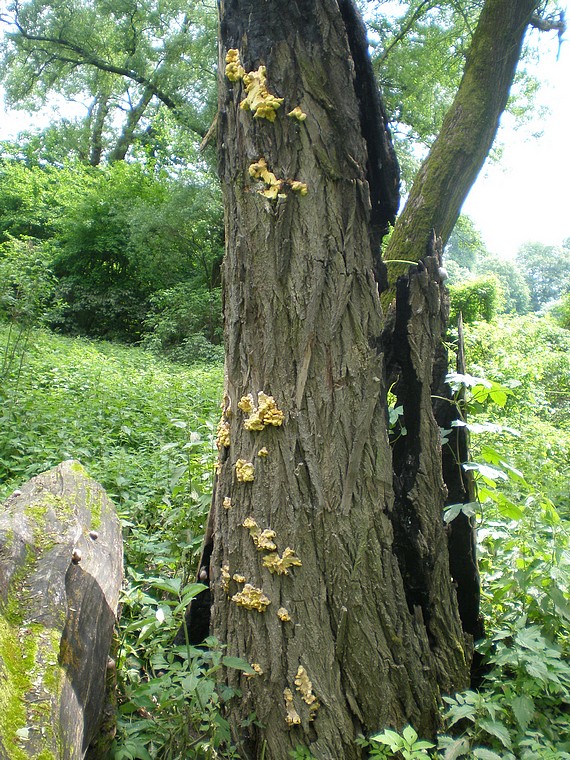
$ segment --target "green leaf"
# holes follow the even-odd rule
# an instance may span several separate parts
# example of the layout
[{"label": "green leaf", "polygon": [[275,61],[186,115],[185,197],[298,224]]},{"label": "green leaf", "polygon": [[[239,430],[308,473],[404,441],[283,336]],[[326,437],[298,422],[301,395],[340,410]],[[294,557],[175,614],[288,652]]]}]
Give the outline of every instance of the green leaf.
[{"label": "green leaf", "polygon": [[444,520],[447,524],[458,516],[458,514],[462,513],[469,517],[475,515],[477,510],[479,507],[479,503],[475,501],[471,502],[459,503],[446,506],[444,512]]},{"label": "green leaf", "polygon": [[503,745],[507,749],[511,749],[511,738],[507,727],[503,724],[497,721],[481,720],[478,726],[491,735],[496,737]]},{"label": "green leaf", "polygon": [[409,745],[414,745],[418,738],[418,734],[413,727],[408,725],[403,729],[402,734],[403,737]]},{"label": "green leaf", "polygon": [[370,737],[370,741],[375,741],[390,747],[391,750],[395,752],[402,748],[402,738],[397,732],[387,729],[382,733]]},{"label": "green leaf", "polygon": [[151,587],[160,590],[170,593],[174,595],[178,596],[180,590],[181,582],[180,578],[152,578],[149,579]]},{"label": "green leaf", "polygon": [[549,590],[549,595],[555,606],[557,613],[567,621],[570,622],[570,602],[566,598],[563,592],[553,585]]},{"label": "green leaf", "polygon": [[523,511],[520,507],[510,500],[502,493],[498,493],[497,498],[493,500],[497,503],[500,514],[507,519],[518,521],[522,519],[524,515]]},{"label": "green leaf", "polygon": [[416,740],[413,744],[413,749],[416,750],[420,750],[429,749],[435,747],[436,745],[430,742],[423,740]]},{"label": "green leaf", "polygon": [[507,399],[507,394],[504,390],[497,388],[492,388],[488,394],[492,401],[502,408],[505,406]]},{"label": "green leaf", "polygon": [[448,727],[452,726],[461,719],[466,718],[474,722],[475,721],[476,709],[472,704],[464,704],[450,709],[446,714],[446,718],[450,719],[452,720],[448,720]]},{"label": "green leaf", "polygon": [[474,748],[472,751],[473,757],[479,760],[504,760],[501,756],[494,752],[490,750],[483,748]]},{"label": "green leaf", "polygon": [[469,741],[465,738],[460,738],[455,741],[450,745],[446,749],[442,760],[458,760],[456,759],[463,756],[470,751],[470,745]]},{"label": "green leaf", "polygon": [[244,660],[243,659],[231,656],[223,656],[222,659],[222,664],[226,667],[236,669],[244,672],[250,674],[255,674],[255,672],[249,663]]},{"label": "green leaf", "polygon": [[522,731],[526,731],[526,730],[534,715],[535,709],[533,699],[526,695],[522,695],[513,698],[511,702],[511,706],[516,719]]},{"label": "green leaf", "polygon": [[476,471],[484,478],[494,481],[498,479],[508,480],[508,477],[504,470],[485,464],[474,462],[467,462],[462,465],[466,471]]}]

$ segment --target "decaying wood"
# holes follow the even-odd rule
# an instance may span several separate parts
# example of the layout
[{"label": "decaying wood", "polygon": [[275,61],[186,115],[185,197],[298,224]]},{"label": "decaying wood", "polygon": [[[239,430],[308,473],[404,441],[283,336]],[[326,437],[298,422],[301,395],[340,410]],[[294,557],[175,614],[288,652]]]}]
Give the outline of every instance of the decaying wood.
[{"label": "decaying wood", "polygon": [[91,742],[97,734],[105,699],[108,660],[122,579],[122,541],[120,523],[114,507],[99,484],[90,478],[78,462],[68,461],[30,481],[10,496],[0,511],[0,758],[51,757],[61,760],[77,760],[84,758]]}]

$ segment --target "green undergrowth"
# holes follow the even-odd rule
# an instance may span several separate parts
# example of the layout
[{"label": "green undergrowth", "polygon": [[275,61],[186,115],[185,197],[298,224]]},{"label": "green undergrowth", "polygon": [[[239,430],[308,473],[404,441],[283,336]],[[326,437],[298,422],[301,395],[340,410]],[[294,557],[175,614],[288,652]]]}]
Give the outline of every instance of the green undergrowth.
[{"label": "green undergrowth", "polygon": [[[211,651],[172,652],[172,640],[197,584],[187,583],[195,573],[211,497],[214,456],[214,436],[222,393],[223,371],[221,364],[184,366],[159,360],[148,352],[109,343],[57,336],[42,330],[29,330],[18,338],[17,351],[13,352],[14,332],[0,324],[0,446],[0,501],[33,476],[67,459],[78,459],[92,477],[101,483],[118,508],[124,532],[126,578],[116,656],[119,687],[119,723],[113,756],[120,758],[175,757],[177,745],[191,757],[210,757],[230,742],[227,727],[219,708],[233,695],[218,692],[213,679],[224,655],[222,649],[213,645]],[[247,667],[242,663],[228,663],[236,667]]]},{"label": "green undergrowth", "polygon": [[[215,431],[222,388],[222,368],[219,364],[186,366],[165,363],[142,350],[31,331],[0,374],[0,499],[30,477],[70,457],[80,460],[91,476],[100,481],[118,507],[124,526],[127,579],[116,656],[119,688],[118,729],[110,757],[119,760],[239,758],[239,747],[232,746],[226,717],[235,694],[218,686],[215,675],[222,666],[248,669],[248,664],[226,657],[223,647],[212,639],[210,648],[171,647],[188,602],[201,588],[193,581],[211,496]],[[409,757],[547,760],[570,758],[570,651],[570,504],[568,491],[570,452],[570,334],[548,319],[534,316],[470,325],[466,329],[467,375],[449,382],[466,387],[472,454],[471,471],[477,482],[478,501],[460,507],[476,517],[478,525],[483,609],[488,639],[479,646],[489,667],[481,687],[446,699],[443,710],[445,731],[434,744],[409,729],[400,733],[386,731],[362,742],[371,757]],[[0,326],[0,356],[10,335]],[[310,758],[310,752],[299,746],[295,756]]]}]

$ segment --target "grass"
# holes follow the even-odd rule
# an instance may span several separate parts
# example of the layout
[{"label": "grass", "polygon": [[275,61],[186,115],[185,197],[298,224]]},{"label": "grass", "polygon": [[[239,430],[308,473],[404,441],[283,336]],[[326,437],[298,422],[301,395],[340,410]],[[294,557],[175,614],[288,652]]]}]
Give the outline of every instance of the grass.
[{"label": "grass", "polygon": [[[221,394],[222,370],[221,366],[185,367],[158,360],[149,353],[108,343],[61,337],[42,331],[33,331],[19,378],[9,372],[0,381],[1,416],[0,421],[0,499],[29,478],[69,458],[79,459],[92,476],[99,480],[122,510],[133,516],[151,506],[155,508],[171,495],[173,479],[180,478],[180,451],[191,438],[199,444],[190,459],[198,455],[210,456],[211,438]],[[0,326],[0,354],[7,338],[7,330]]]}]

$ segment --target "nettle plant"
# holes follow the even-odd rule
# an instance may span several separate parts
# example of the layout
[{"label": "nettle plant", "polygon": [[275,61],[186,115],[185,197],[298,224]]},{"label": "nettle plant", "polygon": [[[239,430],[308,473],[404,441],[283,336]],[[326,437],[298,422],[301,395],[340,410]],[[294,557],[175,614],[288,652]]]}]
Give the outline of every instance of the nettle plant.
[{"label": "nettle plant", "polygon": [[[117,669],[122,703],[118,707],[117,736],[111,752],[114,760],[150,760],[154,758],[177,760],[220,758],[240,758],[232,744],[226,714],[230,701],[240,693],[218,682],[217,675],[222,667],[238,669],[253,677],[257,674],[247,662],[224,654],[224,647],[213,637],[208,638],[200,648],[190,646],[184,613],[193,598],[207,587],[199,583],[183,584],[179,578],[148,577],[128,567],[129,584],[123,598],[123,606],[131,622],[122,627],[117,656]],[[184,626],[186,645],[173,646],[173,639],[180,626]]]},{"label": "nettle plant", "polygon": [[[503,415],[509,422],[508,399],[514,396],[514,383],[508,386],[470,375],[451,373],[447,378],[460,413],[455,425],[467,427],[473,442],[474,457],[472,461],[457,463],[474,478],[476,501],[448,506],[443,517],[449,523],[461,512],[477,518],[479,559],[482,581],[482,602],[488,636],[477,646],[485,657],[488,669],[480,692],[468,691],[445,699],[447,708],[444,717],[447,728],[460,736],[440,738],[440,746],[445,752],[444,757],[511,758],[570,758],[568,711],[570,704],[570,545],[568,531],[551,499],[533,488],[525,476],[504,453],[503,437],[520,435],[515,428],[482,419],[492,404],[503,410]],[[482,434],[485,442],[476,442]]]},{"label": "nettle plant", "polygon": [[[444,698],[443,720],[447,733],[438,737],[438,748],[421,740],[409,725],[400,733],[388,729],[365,742],[371,757],[419,758],[424,757],[451,759],[464,757],[492,760],[570,759],[570,552],[568,530],[551,499],[531,485],[532,472],[528,478],[505,453],[505,439],[521,436],[510,423],[517,412],[509,410],[509,399],[515,400],[515,381],[507,385],[466,374],[450,373],[446,379],[459,414],[454,424],[468,429],[474,457],[465,463],[457,459],[457,465],[474,479],[475,501],[446,506],[444,520],[449,523],[462,512],[476,521],[482,588],[482,606],[488,635],[476,645],[485,658],[486,672],[481,688]],[[407,434],[401,423],[403,409],[393,404],[389,412],[394,437]],[[441,430],[442,445],[450,445],[450,430]],[[498,409],[502,424],[485,419]]]}]

